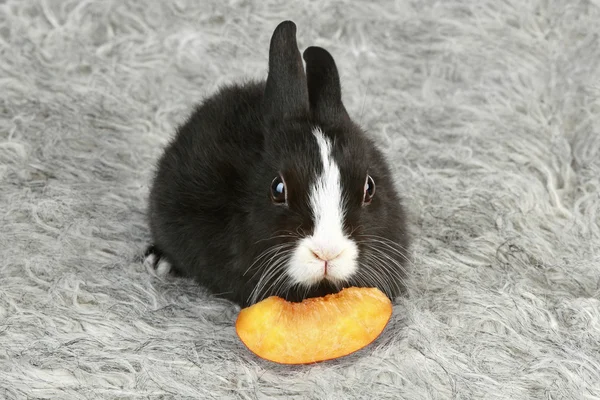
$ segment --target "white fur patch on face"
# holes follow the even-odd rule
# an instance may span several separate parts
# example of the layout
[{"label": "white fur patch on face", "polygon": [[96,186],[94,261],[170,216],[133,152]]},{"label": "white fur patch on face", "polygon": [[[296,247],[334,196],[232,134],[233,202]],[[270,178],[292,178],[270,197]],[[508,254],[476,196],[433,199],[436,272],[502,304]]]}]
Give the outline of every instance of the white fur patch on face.
[{"label": "white fur patch on face", "polygon": [[315,229],[312,235],[301,240],[290,261],[288,272],[295,283],[309,286],[326,279],[336,282],[342,282],[350,278],[357,271],[358,246],[343,233],[343,223],[345,214],[339,167],[333,158],[331,141],[324,135],[321,129],[317,127],[312,131],[319,148],[322,165],[322,172],[311,189],[310,196],[310,206],[313,212]]}]

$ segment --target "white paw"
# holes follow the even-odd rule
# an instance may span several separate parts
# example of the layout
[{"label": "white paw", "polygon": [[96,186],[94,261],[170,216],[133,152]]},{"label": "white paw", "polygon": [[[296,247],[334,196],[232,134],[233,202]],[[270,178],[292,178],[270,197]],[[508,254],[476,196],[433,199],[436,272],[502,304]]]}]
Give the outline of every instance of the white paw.
[{"label": "white paw", "polygon": [[150,253],[144,260],[143,263],[144,267],[151,270],[155,268],[154,267],[156,262],[156,256],[154,253]]},{"label": "white paw", "polygon": [[171,270],[171,263],[169,263],[166,259],[162,258],[158,263],[156,267],[156,274],[159,276],[164,277],[168,275]]}]

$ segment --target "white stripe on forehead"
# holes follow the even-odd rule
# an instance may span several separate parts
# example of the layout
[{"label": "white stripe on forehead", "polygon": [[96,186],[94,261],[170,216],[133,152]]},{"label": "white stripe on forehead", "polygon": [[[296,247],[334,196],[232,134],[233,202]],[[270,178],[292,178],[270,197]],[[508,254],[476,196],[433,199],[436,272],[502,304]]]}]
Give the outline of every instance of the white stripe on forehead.
[{"label": "white stripe on forehead", "polygon": [[318,145],[322,170],[310,190],[309,197],[310,206],[313,213],[315,226],[313,234],[302,239],[294,251],[287,270],[288,275],[294,283],[309,287],[326,279],[335,283],[348,282],[357,271],[358,248],[355,242],[344,234],[343,227],[345,212],[341,182],[340,170],[333,157],[333,146],[331,140],[327,138],[319,127],[315,127],[312,132]]},{"label": "white stripe on forehead", "polygon": [[313,134],[317,141],[320,153],[322,165],[322,170],[321,175],[317,177],[315,184],[312,188],[310,195],[310,201],[315,220],[315,228],[313,236],[328,241],[334,241],[343,235],[343,229],[344,209],[342,199],[342,193],[340,171],[338,166],[333,158],[332,151],[332,144],[330,139],[326,137],[320,127],[313,128]]}]

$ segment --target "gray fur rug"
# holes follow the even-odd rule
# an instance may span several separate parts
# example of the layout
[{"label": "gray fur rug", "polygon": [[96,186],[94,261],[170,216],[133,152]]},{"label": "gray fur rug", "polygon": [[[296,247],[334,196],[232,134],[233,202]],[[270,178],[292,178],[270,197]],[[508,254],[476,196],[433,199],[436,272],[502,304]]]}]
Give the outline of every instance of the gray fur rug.
[{"label": "gray fur rug", "polygon": [[[0,0],[0,399],[124,399],[228,399],[600,399],[600,4],[599,0],[365,1],[324,0],[316,2],[189,0],[165,1],[117,0]],[[238,340],[233,328],[238,309],[184,280],[157,276],[138,260],[149,239],[145,218],[149,181],[162,148],[196,102],[222,85],[242,78],[265,78],[269,38],[275,26],[285,18],[297,22],[299,46],[320,45],[332,51],[340,69],[347,108],[387,151],[408,212],[414,244],[409,297],[396,300],[393,318],[382,336],[368,348],[346,358],[310,366],[281,366],[257,359]]]}]

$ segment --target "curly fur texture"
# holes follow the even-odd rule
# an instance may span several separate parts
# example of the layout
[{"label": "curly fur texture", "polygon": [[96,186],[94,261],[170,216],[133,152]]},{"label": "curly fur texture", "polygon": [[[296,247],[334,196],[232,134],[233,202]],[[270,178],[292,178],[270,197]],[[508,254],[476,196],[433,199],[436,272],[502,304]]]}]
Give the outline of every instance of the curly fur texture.
[{"label": "curly fur texture", "polygon": [[[114,398],[365,399],[600,399],[600,22],[600,4],[597,0],[551,1],[364,1],[278,2],[274,1],[4,0],[0,2],[0,398],[110,399]],[[244,348],[233,331],[237,308],[211,297],[191,281],[155,275],[138,260],[149,238],[145,216],[149,181],[161,149],[197,102],[222,84],[248,77],[264,79],[268,41],[274,27],[285,18],[297,22],[299,46],[320,45],[331,51],[340,67],[346,107],[386,150],[406,206],[414,239],[410,298],[398,299],[388,328],[372,346],[349,357],[313,366],[283,367],[257,359]]]}]

